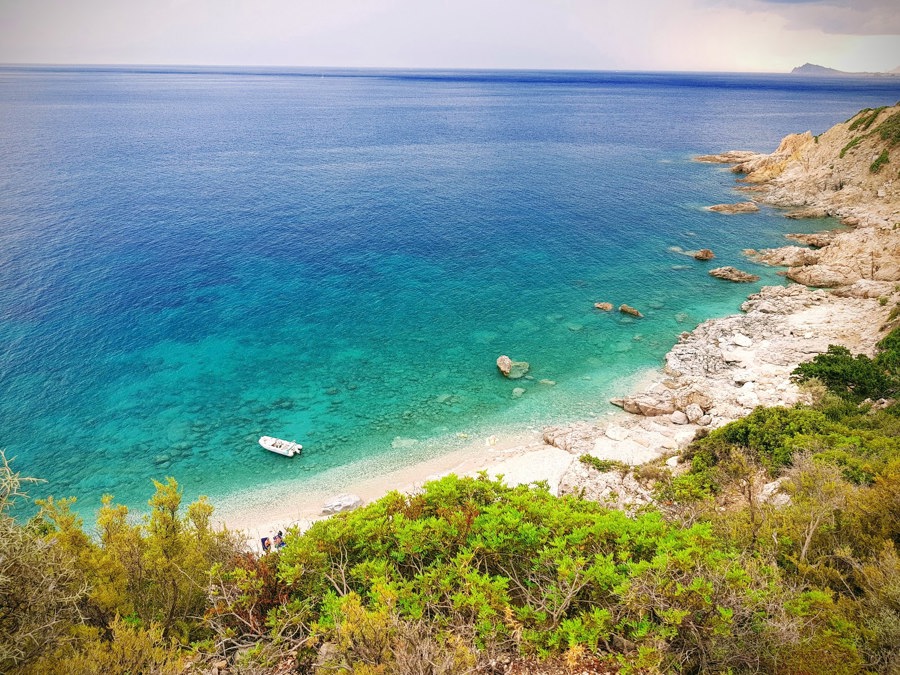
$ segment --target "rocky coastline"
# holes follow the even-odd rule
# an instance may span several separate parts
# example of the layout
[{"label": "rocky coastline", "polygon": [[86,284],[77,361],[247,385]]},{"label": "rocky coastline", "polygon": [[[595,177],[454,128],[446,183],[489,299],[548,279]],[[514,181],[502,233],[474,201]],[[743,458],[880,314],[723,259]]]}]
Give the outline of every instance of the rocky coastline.
[{"label": "rocky coastline", "polygon": [[[773,249],[744,251],[753,262],[784,267],[791,285],[762,288],[741,305],[742,314],[706,321],[689,333],[683,333],[665,359],[664,378],[635,394],[611,401],[631,414],[606,425],[587,422],[544,430],[544,442],[568,452],[629,465],[667,461],[668,467],[677,471],[678,454],[701,429],[714,429],[749,414],[757,406],[793,406],[806,396],[790,379],[795,366],[825,352],[830,344],[843,345],[855,353],[872,354],[877,341],[884,335],[888,314],[900,300],[900,161],[890,162],[891,150],[899,143],[900,106],[863,111],[817,137],[808,132],[787,136],[772,154],[737,151],[698,157],[696,161],[732,164],[732,171],[740,176],[738,190],[752,194],[754,207],[758,204],[789,208],[788,219],[838,217],[847,230],[787,236],[799,244]],[[630,473],[618,469],[602,472],[585,462],[573,462],[556,487],[560,493],[579,492],[623,509],[649,500],[648,488]],[[709,207],[724,213],[750,212],[754,209],[740,204]],[[889,157],[882,167],[875,164],[881,156]]]},{"label": "rocky coastline", "polygon": [[[786,137],[772,154],[737,151],[698,157],[697,161],[731,164],[738,177],[736,189],[751,196],[752,202],[712,210],[728,213],[752,212],[761,204],[785,208],[788,219],[838,217],[845,229],[787,236],[794,244],[774,249],[744,251],[751,262],[784,267],[790,285],[764,287],[741,304],[742,314],[709,320],[681,336],[666,356],[662,374],[632,394],[612,400],[623,412],[608,419],[550,427],[497,446],[492,436],[477,454],[453,464],[418,472],[405,490],[415,490],[422,482],[449,473],[502,475],[509,484],[546,481],[553,494],[576,493],[626,511],[649,501],[654,472],[640,467],[678,472],[680,454],[698,435],[747,415],[757,406],[790,406],[804,400],[805,394],[790,380],[793,369],[836,344],[870,356],[882,335],[891,309],[900,303],[900,154],[900,137],[883,139],[879,130],[900,128],[900,105],[872,111],[865,110],[817,137],[807,132]],[[528,364],[501,356],[496,366],[504,376],[514,378],[527,372]],[[738,274],[721,274],[726,281],[745,281],[754,276],[734,269]],[[881,152],[888,152],[888,162],[877,171],[870,168]],[[381,496],[370,490],[366,498]]]}]

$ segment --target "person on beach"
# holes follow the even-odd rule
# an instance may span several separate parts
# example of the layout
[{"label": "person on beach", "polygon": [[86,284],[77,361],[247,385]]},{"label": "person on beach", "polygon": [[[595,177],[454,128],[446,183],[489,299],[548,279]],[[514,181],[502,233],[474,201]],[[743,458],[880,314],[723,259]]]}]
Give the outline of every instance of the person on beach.
[{"label": "person on beach", "polygon": [[263,551],[264,553],[268,553],[271,549],[272,544],[269,537],[262,537],[261,540]]},{"label": "person on beach", "polygon": [[283,535],[282,531],[278,531],[278,532],[273,539],[274,545],[277,549],[280,549],[286,545],[283,539]]}]

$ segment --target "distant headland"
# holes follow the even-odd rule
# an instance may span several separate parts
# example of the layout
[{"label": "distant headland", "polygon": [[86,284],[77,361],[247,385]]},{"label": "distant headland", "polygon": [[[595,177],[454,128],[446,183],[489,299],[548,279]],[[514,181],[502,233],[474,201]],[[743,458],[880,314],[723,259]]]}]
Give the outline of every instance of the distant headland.
[{"label": "distant headland", "polygon": [[890,71],[880,72],[852,72],[844,71],[810,63],[806,63],[801,66],[796,67],[792,69],[791,74],[809,76],[831,77],[840,76],[871,76],[875,77],[888,76],[900,76],[900,66]]}]

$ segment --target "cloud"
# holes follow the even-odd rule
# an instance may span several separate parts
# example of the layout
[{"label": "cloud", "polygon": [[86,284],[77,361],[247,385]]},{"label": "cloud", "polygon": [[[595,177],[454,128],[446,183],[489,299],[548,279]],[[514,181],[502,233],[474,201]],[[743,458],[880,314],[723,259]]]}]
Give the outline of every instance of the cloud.
[{"label": "cloud", "polygon": [[845,70],[882,70],[897,67],[900,53],[900,14],[891,7],[897,0],[505,0],[456,0],[452,2],[412,0],[57,0],[0,0],[0,62],[146,64],[508,68],[667,70],[784,71],[809,60]]},{"label": "cloud", "polygon": [[897,0],[749,0],[707,0],[708,4],[733,7],[748,12],[762,11],[777,14],[786,20],[785,27],[789,29],[813,29],[836,35],[900,35],[900,11],[898,11]]}]

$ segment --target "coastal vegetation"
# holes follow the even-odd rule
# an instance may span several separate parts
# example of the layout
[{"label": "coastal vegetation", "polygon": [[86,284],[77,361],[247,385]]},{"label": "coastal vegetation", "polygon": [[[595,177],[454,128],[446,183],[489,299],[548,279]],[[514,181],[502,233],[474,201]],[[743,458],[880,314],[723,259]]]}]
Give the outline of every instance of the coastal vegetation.
[{"label": "coastal vegetation", "polygon": [[884,164],[888,163],[889,157],[887,150],[883,150],[880,154],[870,166],[870,171],[873,173],[878,173],[878,172]]},{"label": "coastal vegetation", "polygon": [[602,459],[589,454],[584,454],[579,457],[579,461],[584,464],[593,468],[599,472],[603,473],[615,470],[628,470],[629,466],[619,461]]},{"label": "coastal vegetation", "polygon": [[851,120],[852,120],[848,128],[849,131],[855,131],[858,129],[865,132],[877,118],[880,113],[887,108],[885,105],[874,109],[870,108],[866,108],[857,113]]},{"label": "coastal vegetation", "polygon": [[887,109],[887,105],[873,109],[865,108],[851,118],[848,131],[853,132],[858,131],[867,133],[852,137],[842,148],[839,153],[839,158],[844,158],[845,154],[869,136],[876,136],[886,142],[886,146],[872,163],[869,168],[871,173],[878,173],[884,164],[889,162],[889,149],[900,143],[900,112],[893,112],[870,132],[869,129],[883,111]]},{"label": "coastal vegetation", "polygon": [[[592,668],[621,673],[784,672],[885,673],[897,672],[900,661],[900,404],[873,397],[896,394],[900,369],[900,328],[885,336],[872,360],[834,347],[795,372],[814,395],[814,405],[758,410],[695,441],[682,458],[688,469],[651,471],[657,500],[629,515],[574,495],[553,497],[545,484],[509,487],[500,480],[449,477],[429,483],[417,494],[392,493],[366,507],[318,522],[305,532],[291,532],[283,549],[261,556],[246,552],[236,534],[211,527],[212,507],[204,498],[183,509],[176,481],[156,482],[148,514],[138,521],[107,496],[88,532],[68,499],[38,501],[39,513],[26,524],[12,519],[11,508],[27,483],[4,461],[0,478],[0,670],[20,675],[36,673],[325,672],[382,673],[502,672],[510,663],[530,662],[532,668]],[[600,470],[629,470],[606,464]]]}]

